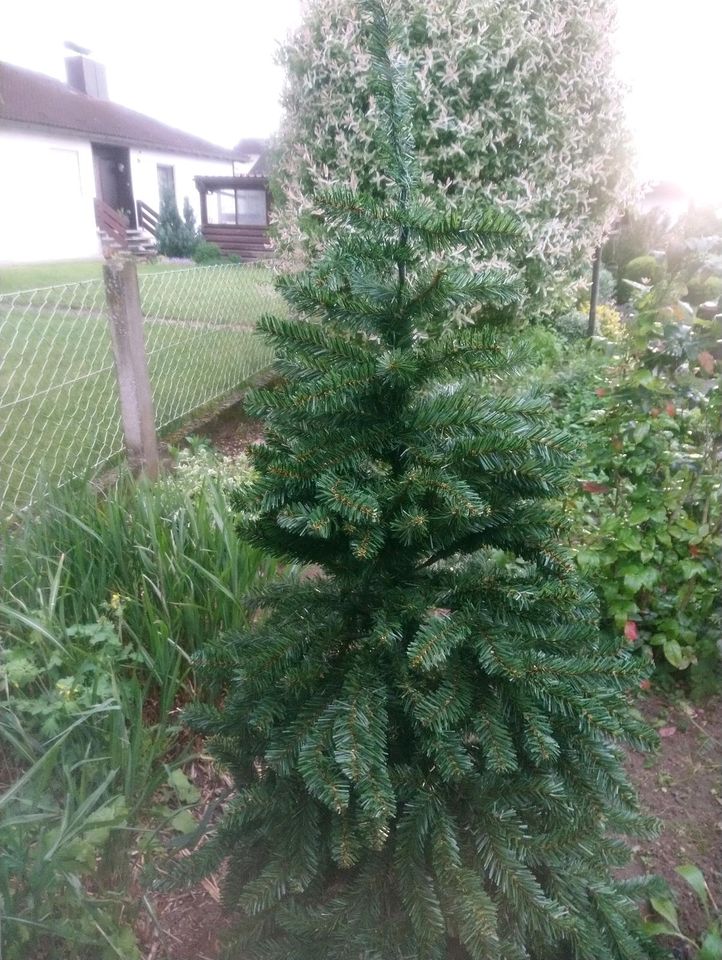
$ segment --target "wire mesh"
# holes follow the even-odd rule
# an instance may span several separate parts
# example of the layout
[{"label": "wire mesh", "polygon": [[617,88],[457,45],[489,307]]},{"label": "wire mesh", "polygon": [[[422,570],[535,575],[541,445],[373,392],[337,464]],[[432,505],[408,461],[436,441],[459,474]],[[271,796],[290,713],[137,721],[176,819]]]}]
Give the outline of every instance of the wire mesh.
[{"label": "wire mesh", "polygon": [[44,481],[62,481],[77,473],[95,469],[122,451],[122,436],[110,336],[106,319],[104,289],[102,281],[88,281],[0,295],[0,503],[4,514],[31,501]]},{"label": "wire mesh", "polygon": [[[97,471],[123,453],[123,439],[114,364],[103,281],[93,280],[0,295],[0,509],[4,516],[34,500],[45,483],[56,484]],[[147,357],[158,431],[178,423],[241,386],[245,380],[271,364],[271,350],[253,331],[259,315],[283,309],[272,285],[270,271],[266,266],[225,264],[144,273],[139,278]]]},{"label": "wire mesh", "polygon": [[200,408],[221,398],[271,363],[272,355],[269,347],[255,332],[256,322],[263,313],[279,311],[282,302],[273,288],[270,268],[259,264],[220,264],[144,275],[140,277],[141,308],[144,316],[145,345],[154,402],[156,425],[159,430],[180,422]]}]

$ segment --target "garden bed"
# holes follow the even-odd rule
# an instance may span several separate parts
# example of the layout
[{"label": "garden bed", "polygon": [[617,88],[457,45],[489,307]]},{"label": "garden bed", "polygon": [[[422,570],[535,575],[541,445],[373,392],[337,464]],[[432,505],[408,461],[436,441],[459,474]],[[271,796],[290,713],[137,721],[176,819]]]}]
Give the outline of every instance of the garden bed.
[{"label": "garden bed", "polygon": [[[632,753],[629,759],[629,771],[638,791],[643,807],[661,820],[662,830],[658,839],[638,843],[634,848],[634,863],[628,873],[643,871],[663,876],[674,890],[678,903],[681,929],[689,936],[698,935],[704,928],[704,918],[697,901],[688,887],[675,872],[675,866],[693,862],[701,868],[716,901],[722,898],[722,700],[714,698],[700,707],[654,694],[641,700],[639,706],[642,713],[660,732],[660,751],[654,755]],[[159,895],[151,898],[158,925],[153,924],[146,912],[140,922],[139,939],[144,949],[144,960],[216,960],[220,955],[220,941],[228,920],[223,916],[217,884],[211,879],[192,891],[176,895]],[[202,809],[217,796],[224,784],[210,776],[209,768],[198,765],[187,774],[204,793]]]},{"label": "garden bed", "polygon": [[[660,750],[655,754],[630,753],[628,768],[644,809],[661,820],[662,829],[658,839],[636,843],[630,873],[645,872],[659,874],[669,882],[678,900],[681,930],[694,937],[704,929],[704,919],[700,906],[688,887],[675,872],[675,866],[693,862],[703,871],[715,900],[722,901],[722,700],[715,698],[697,706],[675,697],[653,692],[640,698],[638,709],[660,733]],[[165,957],[169,960],[214,960],[218,955],[218,936],[225,925],[215,889],[210,886],[176,897],[157,898],[159,923],[169,932],[163,955],[155,938],[156,952],[147,954],[149,960]],[[204,434],[222,454],[233,457],[264,435],[260,423],[244,414],[241,401],[204,427]],[[215,789],[204,772],[206,791]]]}]

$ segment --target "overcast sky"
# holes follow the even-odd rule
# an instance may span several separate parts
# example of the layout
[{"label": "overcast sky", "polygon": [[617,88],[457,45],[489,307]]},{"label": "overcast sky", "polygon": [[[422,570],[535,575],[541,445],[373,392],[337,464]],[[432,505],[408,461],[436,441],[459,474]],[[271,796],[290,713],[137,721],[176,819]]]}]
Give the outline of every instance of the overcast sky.
[{"label": "overcast sky", "polygon": [[[206,3],[182,5],[176,0],[128,0],[112,5],[102,0],[27,0],[6,8],[0,38],[0,59],[63,78],[63,42],[68,39],[92,49],[94,56],[106,65],[111,99],[222,145],[230,146],[243,136],[266,136],[275,129],[279,118],[278,98],[283,78],[273,59],[279,43],[298,20],[301,0],[210,0]],[[722,198],[722,130],[717,107],[720,84],[719,45],[722,34],[722,3],[717,0],[618,0],[620,17],[620,71],[630,90],[627,98],[629,119],[636,141],[640,174],[644,178],[675,179],[700,198]]]}]

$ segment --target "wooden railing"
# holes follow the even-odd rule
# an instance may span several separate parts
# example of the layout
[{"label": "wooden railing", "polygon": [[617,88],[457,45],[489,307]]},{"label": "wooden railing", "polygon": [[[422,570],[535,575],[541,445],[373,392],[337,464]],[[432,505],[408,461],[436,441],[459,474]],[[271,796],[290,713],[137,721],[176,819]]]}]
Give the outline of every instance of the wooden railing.
[{"label": "wooden railing", "polygon": [[154,237],[157,236],[159,216],[158,212],[139,199],[136,204],[138,229],[144,229]]},{"label": "wooden railing", "polygon": [[122,213],[115,210],[98,197],[94,201],[96,226],[122,248],[127,248],[128,243],[126,230],[127,231],[129,224],[128,218]]}]

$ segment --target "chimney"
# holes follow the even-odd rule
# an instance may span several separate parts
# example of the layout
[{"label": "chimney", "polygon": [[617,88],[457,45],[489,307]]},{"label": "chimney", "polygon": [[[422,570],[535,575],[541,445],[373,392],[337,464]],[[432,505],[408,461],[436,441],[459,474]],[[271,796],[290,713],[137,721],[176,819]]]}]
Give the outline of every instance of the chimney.
[{"label": "chimney", "polygon": [[65,58],[67,82],[72,89],[92,97],[105,100],[109,99],[108,94],[105,67],[83,55],[77,55]]}]

